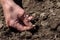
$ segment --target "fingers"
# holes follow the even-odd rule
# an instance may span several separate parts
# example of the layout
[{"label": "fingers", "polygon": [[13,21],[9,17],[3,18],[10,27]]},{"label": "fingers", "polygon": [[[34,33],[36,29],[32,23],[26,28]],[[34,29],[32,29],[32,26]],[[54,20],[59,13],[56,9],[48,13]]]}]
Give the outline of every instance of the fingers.
[{"label": "fingers", "polygon": [[31,25],[33,24],[29,21],[34,17],[30,16],[27,15],[25,16],[23,21],[25,25],[27,25],[31,24]]},{"label": "fingers", "polygon": [[20,31],[30,30],[30,29],[34,27],[30,26],[24,26],[18,23],[16,24],[16,28]]},{"label": "fingers", "polygon": [[26,15],[25,17],[27,21],[28,20],[29,21],[33,19],[33,16]]},{"label": "fingers", "polygon": [[17,22],[14,24],[16,26],[14,27],[18,29],[16,30],[22,31],[29,30],[34,27],[32,25],[30,22],[30,24],[26,26],[22,25]]},{"label": "fingers", "polygon": [[30,30],[30,29],[34,27],[30,24],[26,26],[20,24],[16,21],[12,20],[9,22],[9,26],[15,28],[20,31]]},{"label": "fingers", "polygon": [[33,19],[33,17],[31,16],[29,17],[28,18],[29,21]]}]

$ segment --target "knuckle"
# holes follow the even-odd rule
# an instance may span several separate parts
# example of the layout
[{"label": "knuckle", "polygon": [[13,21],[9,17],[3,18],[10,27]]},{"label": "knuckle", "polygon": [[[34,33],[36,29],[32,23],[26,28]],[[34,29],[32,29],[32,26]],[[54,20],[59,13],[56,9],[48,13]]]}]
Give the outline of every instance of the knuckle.
[{"label": "knuckle", "polygon": [[9,26],[13,26],[14,22],[14,20],[10,20],[9,25]]},{"label": "knuckle", "polygon": [[7,26],[13,26],[14,21],[12,20],[7,20],[6,23]]},{"label": "knuckle", "polygon": [[24,14],[24,10],[22,10],[24,9],[20,10],[20,15],[23,15]]}]

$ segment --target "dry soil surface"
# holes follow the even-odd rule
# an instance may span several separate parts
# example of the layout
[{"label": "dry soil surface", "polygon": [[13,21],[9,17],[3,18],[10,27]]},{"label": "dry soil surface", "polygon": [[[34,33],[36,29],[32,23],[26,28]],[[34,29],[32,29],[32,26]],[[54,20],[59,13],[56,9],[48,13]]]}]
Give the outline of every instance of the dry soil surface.
[{"label": "dry soil surface", "polygon": [[28,14],[34,16],[34,17],[31,22],[34,24],[32,25],[36,25],[34,28],[28,31],[20,32],[15,29],[11,28],[7,28],[5,24],[5,20],[4,22],[5,19],[4,19],[2,7],[0,5],[0,40],[60,40],[60,0],[22,0],[23,7]]}]

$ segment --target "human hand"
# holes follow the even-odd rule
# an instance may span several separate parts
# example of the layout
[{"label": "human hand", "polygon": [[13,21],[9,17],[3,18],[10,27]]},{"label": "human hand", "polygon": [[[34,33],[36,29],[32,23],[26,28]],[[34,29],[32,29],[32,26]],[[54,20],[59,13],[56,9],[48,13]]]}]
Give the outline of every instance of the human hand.
[{"label": "human hand", "polygon": [[6,22],[6,25],[11,27],[15,28],[20,31],[28,30],[32,28],[33,28],[33,26],[31,22],[29,21],[34,17],[26,15],[23,9],[13,2],[14,1],[8,1],[8,0],[4,3],[6,4],[3,4],[3,9]]}]

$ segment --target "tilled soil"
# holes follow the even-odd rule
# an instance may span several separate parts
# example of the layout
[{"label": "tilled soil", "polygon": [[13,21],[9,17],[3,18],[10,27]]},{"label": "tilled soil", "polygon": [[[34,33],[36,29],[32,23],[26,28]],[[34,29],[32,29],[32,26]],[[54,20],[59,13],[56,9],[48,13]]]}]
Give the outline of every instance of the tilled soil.
[{"label": "tilled soil", "polygon": [[34,24],[32,25],[36,25],[34,28],[28,31],[20,32],[15,29],[11,28],[7,28],[5,24],[5,22],[4,19],[5,21],[3,14],[3,12],[0,6],[0,40],[60,40],[60,0],[22,0],[23,8],[25,9],[26,13],[28,13],[30,15],[34,16],[34,17],[31,22]]}]

